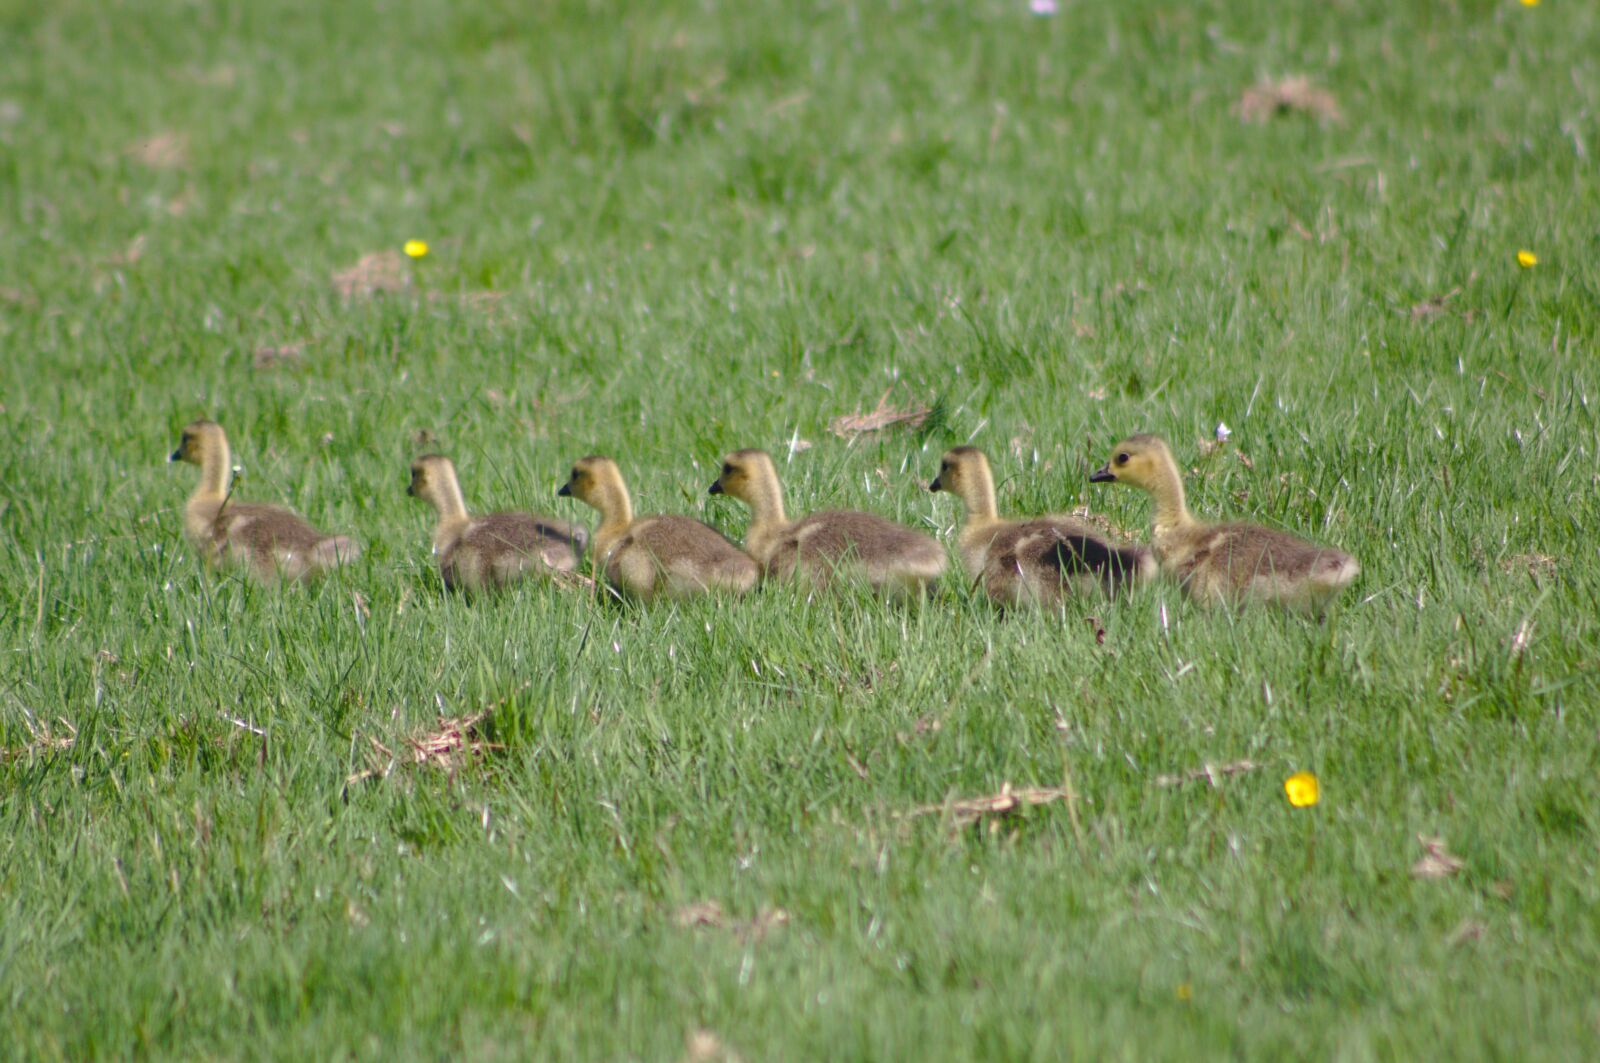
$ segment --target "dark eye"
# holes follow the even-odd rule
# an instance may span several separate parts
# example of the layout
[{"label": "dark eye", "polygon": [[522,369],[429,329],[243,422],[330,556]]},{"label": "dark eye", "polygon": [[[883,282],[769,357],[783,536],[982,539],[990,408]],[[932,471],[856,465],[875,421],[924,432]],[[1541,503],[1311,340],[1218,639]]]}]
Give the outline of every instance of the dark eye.
[{"label": "dark eye", "polygon": [[1122,452],[1117,455],[1115,460],[1118,465],[1125,465],[1129,461],[1130,455],[1126,452]]},{"label": "dark eye", "polygon": [[730,475],[735,471],[731,463],[725,463],[723,466],[721,471],[722,475]]}]

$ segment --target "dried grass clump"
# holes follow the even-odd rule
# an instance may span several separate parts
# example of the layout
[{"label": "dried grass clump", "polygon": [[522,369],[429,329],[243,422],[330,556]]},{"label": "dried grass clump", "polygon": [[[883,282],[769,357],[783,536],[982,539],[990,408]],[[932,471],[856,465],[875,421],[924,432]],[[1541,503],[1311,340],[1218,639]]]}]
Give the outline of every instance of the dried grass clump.
[{"label": "dried grass clump", "polygon": [[1317,86],[1306,76],[1295,76],[1277,80],[1265,79],[1244,90],[1234,108],[1236,114],[1246,123],[1262,123],[1293,113],[1309,114],[1324,124],[1342,122],[1342,112],[1336,99],[1330,92]]},{"label": "dried grass clump", "polygon": [[343,299],[370,298],[380,295],[399,293],[409,290],[412,284],[412,271],[406,257],[399,249],[367,253],[352,266],[332,275],[333,287]]},{"label": "dried grass clump", "polygon": [[1065,787],[1013,789],[1010,783],[1006,782],[999,793],[980,797],[953,800],[946,803],[920,806],[899,814],[899,818],[914,818],[932,815],[948,815],[952,826],[958,828],[970,826],[990,817],[1001,817],[1009,815],[1024,807],[1034,807],[1072,799],[1071,792]]},{"label": "dried grass clump", "polygon": [[1419,835],[1418,840],[1424,848],[1424,855],[1411,867],[1411,874],[1415,877],[1425,879],[1437,879],[1449,877],[1464,869],[1466,865],[1464,860],[1448,851],[1443,838]]},{"label": "dried grass clump", "polygon": [[190,159],[190,141],[186,134],[173,131],[164,131],[134,143],[127,148],[126,154],[137,162],[152,169],[167,170],[179,169],[187,166]]},{"label": "dried grass clump", "polygon": [[858,412],[833,418],[828,427],[835,435],[846,438],[865,433],[876,432],[894,426],[913,428],[921,426],[931,414],[931,409],[926,407],[895,409],[888,405],[889,392],[886,392],[880,399],[875,409],[866,413]]},{"label": "dried grass clump", "polygon": [[262,346],[255,349],[252,355],[252,367],[257,370],[267,370],[297,366],[304,361],[305,346],[302,342],[276,346]]},{"label": "dried grass clump", "polygon": [[772,907],[764,908],[749,920],[738,920],[727,915],[719,903],[713,900],[691,904],[679,909],[674,915],[674,925],[686,929],[697,929],[704,928],[726,930],[742,941],[759,941],[770,932],[787,924],[791,916],[784,909]]},{"label": "dried grass clump", "polygon": [[403,748],[395,749],[370,736],[369,741],[378,757],[378,764],[346,777],[346,786],[376,778],[387,778],[400,766],[431,767],[453,772],[464,763],[477,760],[505,747],[482,738],[482,725],[500,708],[529,687],[525,684],[490,707],[469,715],[441,718],[430,730],[405,738]]},{"label": "dried grass clump", "polygon": [[1220,779],[1254,771],[1260,766],[1248,759],[1243,759],[1223,764],[1206,763],[1203,767],[1178,774],[1156,776],[1156,785],[1160,787],[1173,787],[1204,780],[1216,789]]},{"label": "dried grass clump", "polygon": [[63,719],[58,719],[57,723],[64,729],[65,733],[57,732],[48,721],[42,722],[36,721],[32,714],[24,710],[24,723],[29,732],[29,741],[18,747],[0,747],[0,763],[22,760],[31,760],[49,753],[69,751],[75,744],[77,732],[75,726]]}]

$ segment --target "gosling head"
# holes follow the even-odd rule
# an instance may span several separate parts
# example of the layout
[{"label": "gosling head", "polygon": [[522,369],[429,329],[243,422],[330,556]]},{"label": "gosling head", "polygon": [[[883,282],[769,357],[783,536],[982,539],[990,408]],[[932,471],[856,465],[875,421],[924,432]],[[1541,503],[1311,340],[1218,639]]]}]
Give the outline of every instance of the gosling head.
[{"label": "gosling head", "polygon": [[1127,438],[1115,446],[1107,463],[1089,476],[1090,482],[1127,484],[1147,490],[1153,489],[1173,465],[1173,459],[1165,442],[1159,436],[1143,434]]},{"label": "gosling head", "polygon": [[557,492],[558,496],[574,498],[597,509],[602,509],[607,496],[618,486],[622,484],[620,469],[611,458],[591,455],[580,459],[573,466],[568,480]]},{"label": "gosling head", "polygon": [[411,465],[411,478],[406,490],[406,495],[436,504],[448,484],[454,481],[454,466],[449,458],[439,454],[426,454],[416,458]]},{"label": "gosling head", "polygon": [[213,421],[202,419],[191,422],[183,428],[179,445],[169,456],[169,462],[184,462],[201,466],[209,455],[227,452],[226,438],[221,426]]},{"label": "gosling head", "polygon": [[770,456],[764,450],[746,449],[731,453],[725,457],[718,479],[710,486],[708,493],[712,495],[727,495],[749,504],[755,504],[777,479],[776,468]]},{"label": "gosling head", "polygon": [[973,447],[963,446],[950,449],[942,458],[939,473],[929,485],[929,490],[933,492],[945,491],[963,497],[969,485],[977,483],[987,465],[987,460],[981,451]]}]

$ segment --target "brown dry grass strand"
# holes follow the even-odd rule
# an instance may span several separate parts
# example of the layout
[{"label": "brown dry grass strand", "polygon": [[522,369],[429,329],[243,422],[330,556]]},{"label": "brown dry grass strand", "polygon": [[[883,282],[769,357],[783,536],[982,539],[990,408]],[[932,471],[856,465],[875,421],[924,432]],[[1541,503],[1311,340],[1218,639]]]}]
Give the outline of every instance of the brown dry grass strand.
[{"label": "brown dry grass strand", "polygon": [[931,409],[927,407],[896,409],[889,405],[889,392],[885,392],[878,402],[874,410],[864,413],[858,412],[837,417],[830,422],[829,428],[835,435],[846,438],[865,433],[876,432],[892,427],[916,428],[923,424],[931,413]]},{"label": "brown dry grass strand", "polygon": [[373,766],[347,776],[346,786],[376,778],[387,778],[400,766],[431,767],[453,772],[464,763],[480,759],[505,746],[485,740],[482,735],[483,725],[495,712],[529,687],[530,683],[525,683],[490,707],[469,715],[441,718],[428,730],[406,737],[401,748],[391,748],[374,737],[368,737],[377,761]]},{"label": "brown dry grass strand", "polygon": [[1256,771],[1259,765],[1248,759],[1241,759],[1236,761],[1220,764],[1207,763],[1201,767],[1177,774],[1165,774],[1157,776],[1155,782],[1158,787],[1174,787],[1193,782],[1206,781],[1215,789],[1221,779]]},{"label": "brown dry grass strand", "polygon": [[1450,877],[1464,869],[1466,865],[1463,859],[1447,850],[1444,838],[1419,835],[1418,840],[1424,848],[1424,855],[1411,866],[1411,874],[1415,877],[1423,879],[1438,879]]},{"label": "brown dry grass strand", "polygon": [[0,763],[23,760],[32,761],[36,758],[51,753],[70,751],[76,743],[77,729],[68,721],[58,718],[57,723],[62,730],[58,731],[47,721],[36,721],[29,712],[24,718],[24,723],[29,732],[29,740],[19,747],[0,747]]},{"label": "brown dry grass strand", "polygon": [[1053,803],[1069,801],[1072,796],[1066,787],[1030,788],[1015,789],[1006,781],[998,793],[974,798],[954,799],[945,803],[919,806],[898,814],[898,818],[907,819],[935,815],[948,815],[952,826],[958,828],[967,827],[989,817],[999,817],[1009,815],[1025,807],[1035,807]]}]

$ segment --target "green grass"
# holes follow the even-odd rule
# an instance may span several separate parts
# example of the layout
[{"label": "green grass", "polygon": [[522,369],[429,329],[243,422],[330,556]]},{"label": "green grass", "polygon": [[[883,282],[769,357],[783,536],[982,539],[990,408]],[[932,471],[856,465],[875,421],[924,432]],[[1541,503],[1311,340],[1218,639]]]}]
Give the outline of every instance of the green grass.
[{"label": "green grass", "polygon": [[[688,1031],[709,1029],[745,1058],[1593,1058],[1600,1050],[1600,552],[1600,362],[1600,11],[1585,3],[1074,2],[1042,21],[1017,2],[883,4],[171,3],[0,3],[0,746],[25,747],[31,720],[77,731],[73,747],[0,762],[0,1038],[18,1058],[682,1058]],[[992,453],[1011,512],[1092,508],[1143,529],[1144,500],[1085,482],[1118,435],[1156,430],[1175,440],[1197,512],[1246,516],[1349,548],[1365,572],[1328,621],[1196,609],[1169,588],[1004,618],[956,586],[921,609],[773,591],[739,602],[619,609],[545,587],[473,604],[443,595],[427,549],[427,515],[402,492],[420,430],[457,458],[471,504],[590,516],[552,494],[577,455],[615,454],[645,511],[695,512],[738,535],[744,511],[703,497],[723,450],[760,445],[779,453],[793,510],[856,505],[950,534],[953,501],[922,492],[944,447],[969,440]],[[206,414],[229,426],[251,498],[284,502],[369,544],[359,564],[309,591],[273,591],[201,572],[178,527],[194,470],[162,463],[184,421]],[[504,750],[480,766],[345,782],[434,720],[507,699],[492,727]],[[894,818],[912,806],[1069,778],[1080,797],[990,832]],[[1255,79],[1298,72],[1335,92],[1346,120],[1241,124],[1230,108]],[[414,295],[342,302],[331,274],[414,236],[432,242]],[[939,408],[924,430],[839,440],[826,424],[883,396]],[[780,906],[791,920],[763,938],[676,925],[678,910],[707,900],[743,921]],[[1442,835],[1466,868],[1443,881],[1413,878],[1419,835]],[[1158,787],[1156,777],[1245,757],[1261,767],[1218,786]],[[147,166],[129,145],[165,133],[187,138],[176,166]],[[1295,813],[1280,784],[1302,768],[1321,776],[1322,805]],[[300,365],[253,369],[256,347],[304,343]],[[1219,420],[1254,464],[1198,451]],[[1459,287],[1443,315],[1414,320],[1411,306]]]}]

